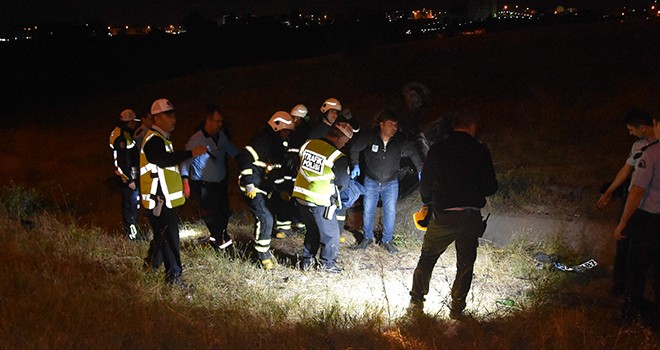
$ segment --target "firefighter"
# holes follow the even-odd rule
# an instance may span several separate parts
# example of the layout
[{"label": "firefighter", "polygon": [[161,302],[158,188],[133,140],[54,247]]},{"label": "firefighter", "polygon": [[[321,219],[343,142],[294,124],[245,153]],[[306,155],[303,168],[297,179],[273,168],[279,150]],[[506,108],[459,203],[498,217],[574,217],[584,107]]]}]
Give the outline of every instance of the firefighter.
[{"label": "firefighter", "polygon": [[124,232],[131,241],[137,239],[137,217],[139,206],[139,194],[137,173],[139,161],[139,149],[132,135],[135,129],[137,120],[135,114],[130,108],[122,111],[117,125],[113,130],[109,139],[109,145],[113,156],[115,172],[120,181],[122,215]]},{"label": "firefighter", "polygon": [[145,263],[157,268],[161,254],[165,266],[166,274],[166,283],[186,288],[189,286],[181,280],[182,266],[180,256],[179,230],[178,225],[179,219],[175,208],[184,204],[185,200],[182,182],[178,164],[190,158],[206,153],[206,147],[200,145],[192,150],[175,152],[170,137],[170,132],[174,130],[176,119],[174,108],[168,99],[158,99],[152,104],[151,113],[154,117],[154,123],[145,136],[140,153],[140,188],[142,204],[147,211],[147,215],[152,227],[153,237]]},{"label": "firefighter", "polygon": [[274,225],[275,238],[281,238],[293,235],[294,231],[304,229],[304,224],[300,218],[291,196],[296,175],[298,170],[299,162],[299,158],[298,154],[301,146],[307,139],[309,133],[308,124],[309,117],[307,107],[301,103],[292,108],[290,114],[293,118],[295,127],[295,131],[289,135],[288,146],[283,167],[275,170],[273,175],[278,178],[274,181],[273,192],[268,202],[268,205],[274,215],[275,220]]},{"label": "firefighter", "polygon": [[254,233],[254,243],[258,258],[263,269],[269,270],[274,268],[276,261],[270,251],[271,236],[274,225],[274,219],[272,213],[267,206],[267,198],[271,193],[275,181],[281,180],[281,172],[275,170],[282,169],[282,164],[285,160],[288,147],[288,137],[295,128],[294,118],[287,112],[278,110],[269,120],[267,127],[250,141],[248,145],[239,153],[236,159],[239,169],[239,187],[245,195],[249,209],[256,219]]},{"label": "firefighter", "polygon": [[[336,264],[339,248],[340,233],[335,210],[341,207],[339,192],[349,183],[349,163],[347,157],[339,150],[349,141],[353,134],[352,128],[348,123],[340,122],[331,128],[324,138],[310,140],[303,145],[300,152],[300,167],[294,186],[293,197],[296,198],[299,212],[306,226],[303,254],[300,268],[306,270],[316,267],[326,272],[337,273],[342,271]],[[320,248],[318,263],[316,261],[316,255]]]}]

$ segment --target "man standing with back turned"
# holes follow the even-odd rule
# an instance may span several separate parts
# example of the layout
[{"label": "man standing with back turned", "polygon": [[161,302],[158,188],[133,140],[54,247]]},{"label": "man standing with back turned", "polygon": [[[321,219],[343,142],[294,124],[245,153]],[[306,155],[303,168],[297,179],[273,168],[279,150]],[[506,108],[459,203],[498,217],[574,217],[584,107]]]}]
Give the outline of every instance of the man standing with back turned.
[{"label": "man standing with back turned", "polygon": [[473,267],[477,255],[478,239],[483,233],[483,226],[480,209],[487,203],[485,197],[493,194],[499,189],[489,150],[475,138],[479,118],[474,114],[463,112],[455,117],[453,121],[454,130],[445,140],[435,143],[429,151],[421,176],[420,192],[423,203],[430,206],[434,217],[430,221],[424,238],[420,257],[413,276],[413,283],[409,310],[414,312],[423,310],[424,296],[428,294],[432,271],[439,257],[452,242],[456,241],[457,271],[451,292],[452,302],[450,310],[450,318],[457,319],[462,316],[473,275]]}]

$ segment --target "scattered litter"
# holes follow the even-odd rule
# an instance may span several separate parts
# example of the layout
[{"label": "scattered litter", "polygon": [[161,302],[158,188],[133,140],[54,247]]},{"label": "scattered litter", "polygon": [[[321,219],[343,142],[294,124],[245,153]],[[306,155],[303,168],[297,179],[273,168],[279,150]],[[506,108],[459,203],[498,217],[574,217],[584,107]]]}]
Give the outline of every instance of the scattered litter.
[{"label": "scattered litter", "polygon": [[590,259],[590,260],[578,265],[570,267],[558,262],[554,263],[557,268],[562,271],[572,271],[580,273],[593,268],[597,266],[598,264],[594,259]]},{"label": "scattered litter", "polygon": [[510,307],[515,305],[515,301],[511,299],[505,298],[501,299],[497,299],[496,302],[497,304]]}]

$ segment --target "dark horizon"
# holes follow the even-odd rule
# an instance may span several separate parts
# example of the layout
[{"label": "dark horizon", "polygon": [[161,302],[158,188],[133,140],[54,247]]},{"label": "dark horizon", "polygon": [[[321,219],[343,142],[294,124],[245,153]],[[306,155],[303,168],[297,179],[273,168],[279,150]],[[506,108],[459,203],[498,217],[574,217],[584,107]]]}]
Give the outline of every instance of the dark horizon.
[{"label": "dark horizon", "polygon": [[[160,24],[178,22],[190,13],[215,14],[226,13],[264,15],[286,14],[296,9],[306,13],[326,13],[330,15],[341,13],[372,12],[403,8],[422,8],[441,9],[450,7],[454,4],[464,4],[466,0],[413,0],[404,2],[391,0],[334,0],[283,0],[275,1],[253,0],[235,0],[225,1],[191,0],[184,1],[168,0],[123,0],[111,2],[99,0],[65,0],[49,2],[34,0],[24,0],[5,4],[0,13],[0,26],[13,27],[11,26],[48,22],[72,22],[99,21],[110,24],[142,24],[151,23]],[[620,5],[636,6],[649,2],[637,0],[527,0],[509,1],[497,0],[499,6],[507,3],[543,9],[557,6],[599,9]]]}]

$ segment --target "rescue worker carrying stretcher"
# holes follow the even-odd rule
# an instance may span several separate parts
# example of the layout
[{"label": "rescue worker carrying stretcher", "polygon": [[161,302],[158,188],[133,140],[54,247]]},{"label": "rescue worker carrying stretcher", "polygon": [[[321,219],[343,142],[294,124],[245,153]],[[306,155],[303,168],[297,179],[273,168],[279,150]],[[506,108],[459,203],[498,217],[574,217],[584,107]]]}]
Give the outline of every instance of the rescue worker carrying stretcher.
[{"label": "rescue worker carrying stretcher", "polygon": [[236,159],[239,169],[239,187],[245,195],[249,209],[256,219],[254,233],[254,244],[257,255],[263,269],[268,270],[274,268],[276,261],[270,251],[271,235],[274,224],[274,218],[266,203],[268,196],[272,190],[277,172],[272,171],[281,168],[284,161],[288,146],[288,138],[291,131],[295,129],[295,124],[293,118],[288,112],[279,111],[274,113],[268,122],[268,126],[259,134],[251,140],[239,154]]}]

